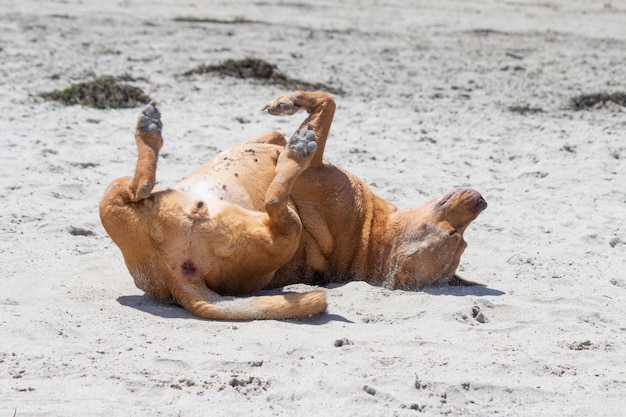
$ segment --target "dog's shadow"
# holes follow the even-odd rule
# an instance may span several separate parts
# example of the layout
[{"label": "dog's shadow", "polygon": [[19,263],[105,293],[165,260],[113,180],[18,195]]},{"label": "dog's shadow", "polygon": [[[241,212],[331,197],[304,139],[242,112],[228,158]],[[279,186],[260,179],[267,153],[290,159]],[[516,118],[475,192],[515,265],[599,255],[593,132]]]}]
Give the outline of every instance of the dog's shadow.
[{"label": "dog's shadow", "polygon": [[[191,313],[183,307],[173,304],[168,304],[157,301],[145,294],[141,295],[130,295],[117,297],[117,301],[122,305],[156,316],[167,319],[193,319],[198,320],[199,318]],[[352,321],[340,315],[327,313],[323,313],[318,315],[307,318],[298,319],[284,320],[294,324],[323,325],[332,322],[338,322],[353,323]],[[264,296],[270,292],[264,291]]]},{"label": "dog's shadow", "polygon": [[432,295],[441,295],[464,296],[472,295],[475,296],[501,296],[505,294],[503,291],[480,285],[454,285],[443,284],[439,285],[433,285],[422,288],[421,291]]},{"label": "dog's shadow", "polygon": [[[174,304],[168,304],[157,301],[147,295],[131,295],[118,297],[117,301],[122,305],[128,307],[163,318],[170,319],[199,319],[194,315],[184,308]],[[503,291],[479,285],[467,286],[460,285],[454,286],[443,284],[424,287],[421,291],[432,295],[475,296],[500,296],[505,294]],[[353,323],[354,322],[338,314],[331,314],[326,312],[312,317],[300,319],[284,320],[295,324],[318,325],[323,325],[332,322],[336,322]],[[269,290],[260,292],[264,295],[284,294],[284,291],[276,290]],[[345,283],[329,284],[326,288],[333,288],[345,285]]]},{"label": "dog's shadow", "polygon": [[127,295],[118,297],[117,300],[121,305],[128,307],[163,318],[172,319],[176,318],[181,319],[197,318],[185,309],[177,305],[164,303],[158,301],[145,294],[141,295]]}]

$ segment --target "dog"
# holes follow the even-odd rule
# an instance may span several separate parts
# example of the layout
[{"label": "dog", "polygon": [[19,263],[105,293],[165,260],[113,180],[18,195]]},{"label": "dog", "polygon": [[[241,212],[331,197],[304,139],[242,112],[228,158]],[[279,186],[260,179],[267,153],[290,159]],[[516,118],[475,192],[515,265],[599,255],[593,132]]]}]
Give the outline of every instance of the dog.
[{"label": "dog", "polygon": [[413,209],[403,210],[376,196],[360,179],[341,168],[323,161],[323,154],[336,106],[332,97],[326,93],[297,91],[276,97],[262,109],[275,116],[293,115],[304,110],[309,115],[289,141],[280,132],[272,131],[217,155],[171,189],[155,190],[158,154],[163,144],[161,114],[153,101],[139,115],[135,133],[138,154],[134,176],[115,179],[107,188],[100,204],[99,211],[103,227],[120,250],[137,287],[158,300],[179,304],[198,317],[217,320],[291,319],[319,314],[327,309],[326,295],[322,290],[274,295],[254,295],[257,291],[298,283],[315,285],[359,280],[393,289],[415,290],[434,283],[471,285],[480,284],[457,277],[456,271],[466,244],[463,238],[464,230],[488,206],[482,195],[471,189],[458,189]]}]

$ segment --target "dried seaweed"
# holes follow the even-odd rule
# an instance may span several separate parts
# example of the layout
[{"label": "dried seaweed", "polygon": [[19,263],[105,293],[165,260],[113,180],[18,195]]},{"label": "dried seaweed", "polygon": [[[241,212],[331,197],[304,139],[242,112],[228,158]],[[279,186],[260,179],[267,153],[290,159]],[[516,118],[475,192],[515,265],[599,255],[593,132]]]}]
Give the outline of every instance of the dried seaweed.
[{"label": "dried seaweed", "polygon": [[265,24],[264,22],[256,21],[247,19],[243,17],[238,16],[229,20],[212,18],[186,17],[178,17],[171,19],[175,22],[192,23],[198,23],[221,24],[258,24]]},{"label": "dried seaweed", "polygon": [[243,79],[252,79],[263,83],[282,86],[288,89],[310,91],[322,90],[332,94],[344,94],[343,90],[321,83],[312,83],[288,77],[283,73],[274,65],[260,59],[248,58],[241,60],[237,60],[229,59],[218,65],[201,65],[182,74],[184,76],[200,75],[204,76],[209,75],[217,75],[228,76]]},{"label": "dried seaweed", "polygon": [[[73,84],[65,88],[40,94],[41,97],[47,100],[54,100],[59,101],[67,105],[74,105],[78,104],[101,109],[110,108],[134,108],[150,102],[151,98],[139,88],[128,84],[120,83],[117,78],[110,76],[101,76],[93,81]],[[128,76],[124,76],[122,80],[128,80]]]},{"label": "dried seaweed", "polygon": [[600,93],[586,94],[582,94],[571,98],[569,108],[577,111],[604,106],[608,103],[612,102],[612,103],[626,107],[626,94],[623,92],[616,92],[612,93],[602,92]]},{"label": "dried seaweed", "polygon": [[538,107],[533,107],[529,105],[512,105],[508,107],[509,111],[523,115],[541,113],[545,111],[542,108]]}]

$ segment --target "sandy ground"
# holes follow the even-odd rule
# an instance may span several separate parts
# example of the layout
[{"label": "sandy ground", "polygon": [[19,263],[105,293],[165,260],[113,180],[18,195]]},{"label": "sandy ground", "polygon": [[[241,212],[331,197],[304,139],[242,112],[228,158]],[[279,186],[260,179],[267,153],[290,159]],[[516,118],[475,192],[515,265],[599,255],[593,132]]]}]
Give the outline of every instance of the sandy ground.
[{"label": "sandy ground", "polygon": [[[626,406],[626,112],[615,103],[576,112],[568,108],[570,98],[583,93],[626,90],[626,1],[403,1],[399,0],[182,2],[0,0],[0,416],[172,416],[211,415],[403,416],[422,415],[471,416],[618,416]],[[336,96],[338,108],[326,152],[327,159],[360,175],[377,194],[404,208],[417,205],[458,185],[479,189],[490,205],[465,234],[469,244],[460,271],[464,277],[489,283],[487,288],[429,288],[422,292],[393,291],[358,283],[326,288],[330,305],[327,314],[307,320],[239,323],[201,321],[180,308],[156,303],[135,288],[119,253],[100,225],[96,207],[107,183],[133,171],[135,151],[132,134],[138,109],[102,110],[43,101],[38,94],[101,75],[129,75],[162,106],[166,142],[159,168],[160,186],[170,185],[214,154],[270,128],[292,133],[300,119],[274,119],[259,110],[283,88],[231,78],[178,76],[193,67],[246,57],[265,59],[290,76],[342,88],[347,93]],[[216,19],[225,23],[174,21],[176,17]]]}]

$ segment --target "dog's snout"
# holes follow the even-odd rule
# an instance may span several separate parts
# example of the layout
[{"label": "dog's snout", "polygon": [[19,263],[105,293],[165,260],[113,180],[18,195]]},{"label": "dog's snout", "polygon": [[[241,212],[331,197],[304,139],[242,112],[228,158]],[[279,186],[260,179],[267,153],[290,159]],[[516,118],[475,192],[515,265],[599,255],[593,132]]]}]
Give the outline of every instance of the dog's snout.
[{"label": "dog's snout", "polygon": [[483,196],[477,191],[472,189],[466,189],[465,191],[475,203],[475,207],[478,212],[480,212],[486,209],[488,204],[487,203]]},{"label": "dog's snout", "polygon": [[481,212],[486,209],[488,204],[487,203],[483,196],[477,191],[472,189],[466,189],[465,192],[469,195],[471,200],[469,201],[474,201],[475,203],[475,208],[477,212]]}]

